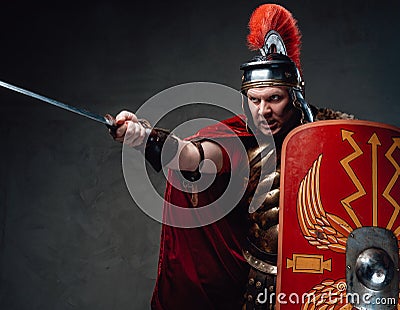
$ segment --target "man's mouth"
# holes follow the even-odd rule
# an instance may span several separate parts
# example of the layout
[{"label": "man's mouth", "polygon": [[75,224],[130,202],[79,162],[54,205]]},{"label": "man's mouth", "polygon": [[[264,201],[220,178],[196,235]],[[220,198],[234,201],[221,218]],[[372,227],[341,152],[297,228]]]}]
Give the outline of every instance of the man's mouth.
[{"label": "man's mouth", "polygon": [[272,119],[270,120],[264,120],[260,121],[260,125],[264,127],[270,127],[272,129],[273,126],[274,128],[277,124],[276,120]]}]

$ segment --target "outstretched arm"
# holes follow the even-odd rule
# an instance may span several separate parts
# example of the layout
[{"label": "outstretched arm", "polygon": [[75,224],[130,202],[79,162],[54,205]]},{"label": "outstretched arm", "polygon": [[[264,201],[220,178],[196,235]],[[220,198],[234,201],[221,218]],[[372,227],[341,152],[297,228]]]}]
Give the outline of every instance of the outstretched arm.
[{"label": "outstretched arm", "polygon": [[[122,111],[116,116],[115,120],[118,127],[115,131],[111,133],[115,141],[121,142],[129,146],[139,148],[143,146],[146,141],[149,134],[149,131],[137,117],[134,113],[127,111]],[[185,171],[196,171],[199,166],[201,158],[199,147],[189,141],[185,141],[175,136],[172,138],[175,139],[177,144],[176,151],[172,156],[172,159],[165,165],[170,169]],[[219,145],[210,141],[202,141],[200,146],[204,152],[204,161],[200,172],[207,173],[219,172],[221,170],[223,162],[223,158],[221,149]],[[147,144],[154,143],[148,139]]]}]

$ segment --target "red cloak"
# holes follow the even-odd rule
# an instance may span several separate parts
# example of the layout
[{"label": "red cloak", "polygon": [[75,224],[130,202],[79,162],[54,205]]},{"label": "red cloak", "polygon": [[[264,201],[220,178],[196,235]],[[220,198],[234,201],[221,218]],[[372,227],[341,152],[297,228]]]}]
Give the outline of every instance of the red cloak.
[{"label": "red cloak", "polygon": [[[242,255],[242,250],[247,233],[247,209],[236,207],[219,221],[202,227],[192,228],[181,228],[163,224],[162,229],[157,280],[153,294],[151,305],[153,309],[179,310],[184,309],[241,309],[249,268]],[[236,116],[215,125],[204,128],[188,139],[210,139],[223,142],[223,167],[216,177],[212,186],[198,194],[198,208],[205,206],[216,200],[223,192],[230,177],[234,176],[248,156],[237,145],[240,138],[253,136],[246,129],[246,125],[242,117]],[[164,219],[170,219],[177,215],[171,208],[171,204],[184,208],[193,208],[191,193],[187,193],[172,185],[177,183],[181,184],[183,180],[177,171],[169,171],[163,213]]]}]

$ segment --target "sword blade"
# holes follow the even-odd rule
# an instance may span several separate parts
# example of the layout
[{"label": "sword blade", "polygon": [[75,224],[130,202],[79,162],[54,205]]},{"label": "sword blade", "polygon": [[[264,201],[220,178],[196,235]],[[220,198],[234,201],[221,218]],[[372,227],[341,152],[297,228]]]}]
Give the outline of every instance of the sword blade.
[{"label": "sword blade", "polygon": [[115,125],[111,121],[103,116],[98,115],[89,111],[71,106],[61,102],[30,91],[16,86],[2,81],[0,81],[0,86],[39,100],[45,102],[63,109],[80,115],[98,122],[104,124],[109,127]]}]

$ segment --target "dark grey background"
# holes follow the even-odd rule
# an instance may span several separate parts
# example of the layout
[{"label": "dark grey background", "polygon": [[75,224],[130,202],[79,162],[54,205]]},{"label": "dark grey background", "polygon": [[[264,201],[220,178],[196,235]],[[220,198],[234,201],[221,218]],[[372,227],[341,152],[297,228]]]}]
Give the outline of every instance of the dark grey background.
[{"label": "dark grey background", "polygon": [[[1,119],[0,126],[1,147],[0,238],[0,309],[118,309],[147,309],[156,274],[160,225],[147,217],[136,207],[125,186],[121,166],[121,146],[110,139],[105,128],[91,121],[0,88]],[[238,65],[254,55],[246,49],[247,20],[260,1],[207,1],[183,1],[133,2],[103,1],[74,3],[70,1],[57,1],[47,4],[36,1],[3,1],[0,10],[0,79],[101,114],[118,112],[123,109],[135,110],[150,97],[167,88],[184,82],[207,81],[220,83],[239,89],[241,73]],[[315,105],[331,107],[356,114],[358,118],[400,125],[399,85],[399,1],[364,1],[279,1],[293,12],[303,33],[302,66],[307,85],[307,99]]]}]

